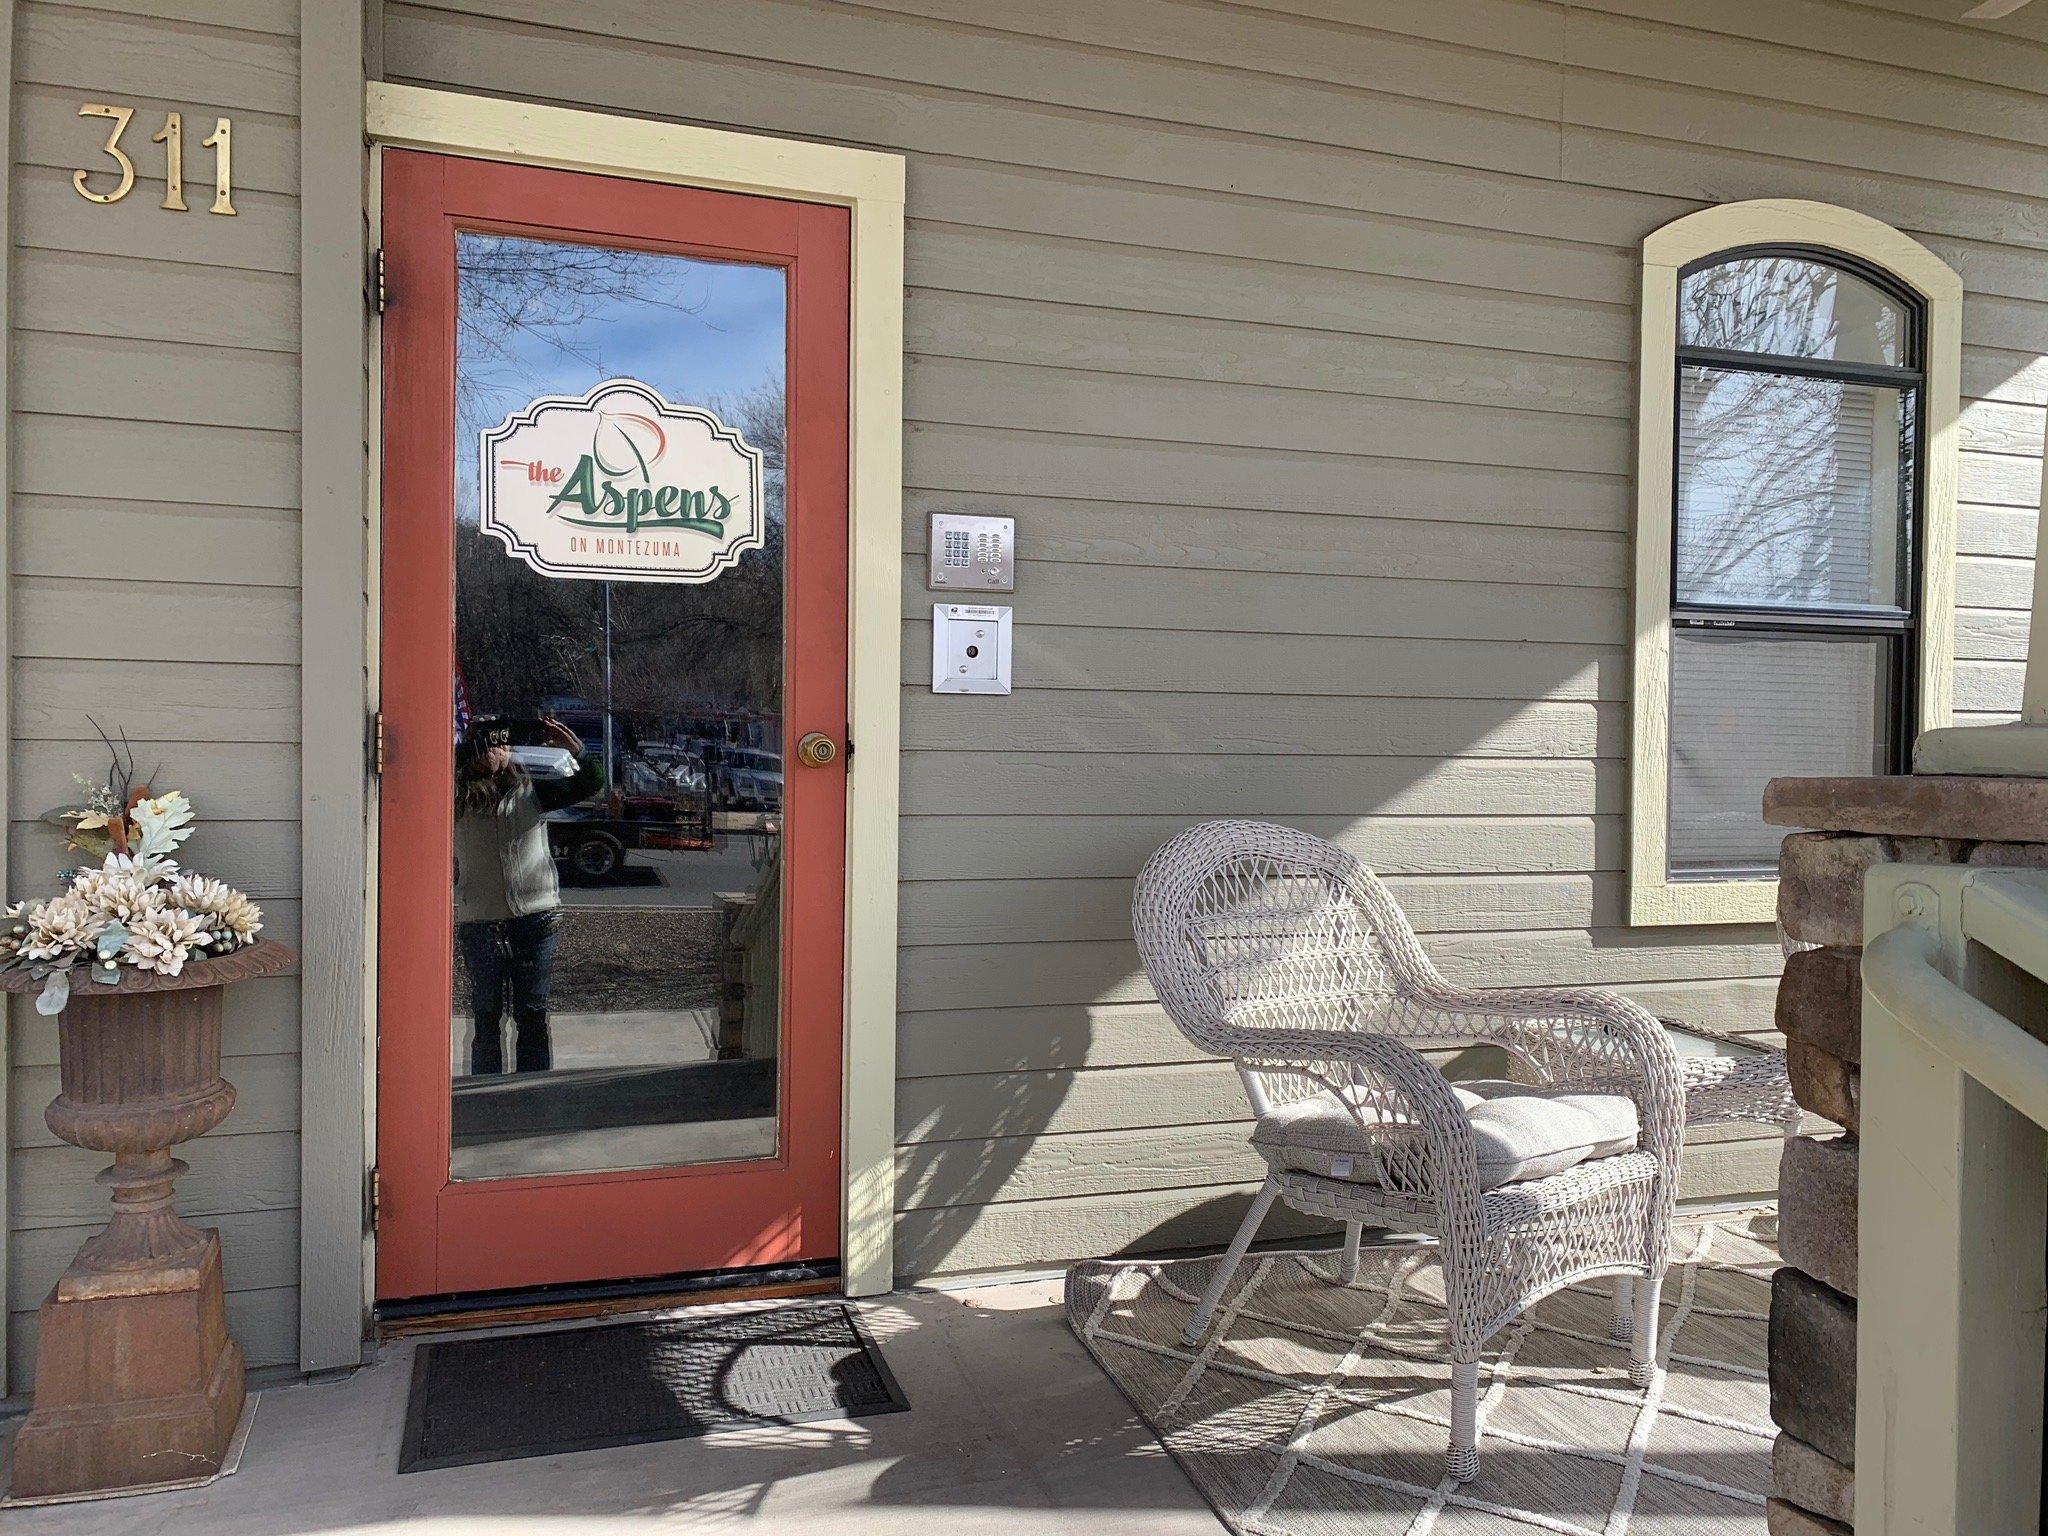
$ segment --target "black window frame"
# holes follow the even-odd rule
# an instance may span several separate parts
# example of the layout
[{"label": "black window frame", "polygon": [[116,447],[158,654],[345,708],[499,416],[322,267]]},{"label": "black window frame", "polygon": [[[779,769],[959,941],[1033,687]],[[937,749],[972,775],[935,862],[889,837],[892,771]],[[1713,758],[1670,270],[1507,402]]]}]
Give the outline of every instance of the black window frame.
[{"label": "black window frame", "polygon": [[[1781,636],[1889,637],[1894,643],[1891,696],[1888,700],[1892,724],[1887,771],[1910,773],[1919,697],[1928,422],[1927,411],[1928,306],[1924,297],[1880,266],[1819,245],[1768,242],[1726,248],[1687,262],[1679,270],[1675,302],[1682,305],[1685,281],[1699,272],[1743,259],[1782,258],[1820,264],[1865,281],[1899,305],[1908,325],[1901,353],[1911,366],[1857,363],[1688,345],[1674,335],[1671,450],[1670,555],[1667,571],[1668,607],[1674,640],[1679,629]],[[1896,608],[1718,603],[1682,599],[1679,590],[1679,507],[1684,488],[1680,472],[1682,425],[1678,411],[1688,367],[1810,378],[1900,390],[1911,399],[1911,458],[1898,525],[1901,600]],[[1766,876],[1767,870],[1680,871],[1672,867],[1669,790],[1664,878],[1675,883],[1704,883]],[[1676,702],[1677,689],[1667,686],[1667,712]]]}]

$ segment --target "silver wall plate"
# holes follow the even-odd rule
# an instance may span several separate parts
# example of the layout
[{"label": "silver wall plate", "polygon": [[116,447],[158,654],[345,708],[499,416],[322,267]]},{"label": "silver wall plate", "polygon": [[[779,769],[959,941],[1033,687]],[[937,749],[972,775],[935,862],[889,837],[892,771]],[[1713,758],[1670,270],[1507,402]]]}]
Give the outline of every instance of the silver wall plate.
[{"label": "silver wall plate", "polygon": [[1015,591],[1015,521],[1012,517],[946,513],[933,513],[930,518],[928,586],[935,591]]}]

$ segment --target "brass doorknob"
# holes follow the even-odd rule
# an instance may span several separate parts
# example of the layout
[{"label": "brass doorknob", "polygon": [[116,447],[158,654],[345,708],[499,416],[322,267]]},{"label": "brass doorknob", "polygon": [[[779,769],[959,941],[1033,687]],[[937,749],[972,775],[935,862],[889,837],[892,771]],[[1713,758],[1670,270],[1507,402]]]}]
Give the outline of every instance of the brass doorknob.
[{"label": "brass doorknob", "polygon": [[838,745],[827,735],[813,731],[802,736],[797,746],[797,755],[800,761],[811,767],[824,767],[835,761],[838,755]]}]

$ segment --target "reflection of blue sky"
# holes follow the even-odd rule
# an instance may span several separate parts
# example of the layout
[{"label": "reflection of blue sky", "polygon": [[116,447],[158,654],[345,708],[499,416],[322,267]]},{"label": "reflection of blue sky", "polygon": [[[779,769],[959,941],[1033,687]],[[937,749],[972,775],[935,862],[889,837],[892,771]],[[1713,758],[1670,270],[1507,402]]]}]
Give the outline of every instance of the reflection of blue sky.
[{"label": "reflection of blue sky", "polygon": [[511,236],[464,232],[458,241],[458,274],[489,262],[488,303],[465,302],[457,336],[456,508],[464,521],[476,518],[476,437],[543,394],[580,396],[609,377],[637,378],[671,401],[715,408],[783,375],[786,347],[786,283],[782,268],[653,253],[619,252],[617,271],[576,271],[566,279],[551,264],[566,252],[576,261],[583,248]]}]

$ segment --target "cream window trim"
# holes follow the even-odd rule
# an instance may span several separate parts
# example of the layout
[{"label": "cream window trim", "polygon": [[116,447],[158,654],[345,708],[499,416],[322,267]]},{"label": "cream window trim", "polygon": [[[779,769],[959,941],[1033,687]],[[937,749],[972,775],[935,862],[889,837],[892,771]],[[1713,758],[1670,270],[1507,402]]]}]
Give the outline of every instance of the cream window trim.
[{"label": "cream window trim", "polygon": [[367,130],[372,143],[844,206],[852,212],[849,732],[858,750],[849,768],[843,1079],[842,1276],[848,1295],[877,1294],[893,1286],[899,722],[904,160],[895,155],[372,81],[367,88]]},{"label": "cream window trim", "polygon": [[1764,199],[1710,207],[1661,227],[1645,238],[1642,251],[1635,532],[1636,554],[1631,743],[1630,913],[1633,925],[1753,923],[1775,919],[1777,880],[1673,881],[1668,877],[1669,733],[1671,622],[1669,590],[1672,549],[1678,278],[1685,264],[1720,252],[1760,244],[1791,244],[1838,252],[1884,270],[1919,296],[1925,305],[1926,459],[1922,494],[1916,733],[1946,727],[1952,712],[1961,281],[1947,265],[1920,243],[1877,220],[1850,210],[1804,200]]}]

